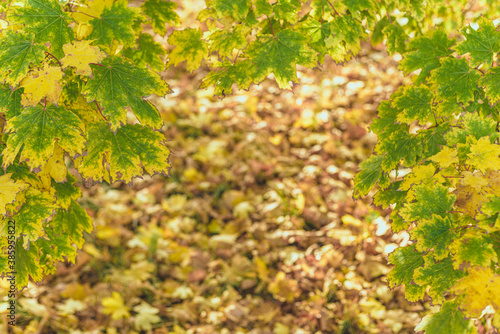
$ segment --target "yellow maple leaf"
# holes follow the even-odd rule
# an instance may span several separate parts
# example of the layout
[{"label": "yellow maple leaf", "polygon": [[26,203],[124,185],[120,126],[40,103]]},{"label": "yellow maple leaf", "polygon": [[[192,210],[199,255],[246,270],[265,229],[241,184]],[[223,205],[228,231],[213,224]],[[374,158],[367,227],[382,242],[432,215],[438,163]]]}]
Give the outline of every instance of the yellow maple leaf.
[{"label": "yellow maple leaf", "polygon": [[480,138],[475,144],[472,144],[470,149],[471,153],[468,154],[468,163],[485,173],[487,169],[496,170],[500,169],[500,145],[495,144],[491,144],[490,140],[488,136]]},{"label": "yellow maple leaf", "polygon": [[485,178],[483,174],[478,172],[474,173],[469,171],[465,171],[463,172],[464,178],[460,182],[464,185],[473,187],[477,192],[480,192],[483,187],[488,185],[488,180]]},{"label": "yellow maple leaf", "polygon": [[55,142],[54,148],[54,152],[45,165],[39,174],[45,189],[50,190],[51,188],[51,177],[57,182],[62,182],[66,180],[67,172],[66,166],[64,160],[64,150]]},{"label": "yellow maple leaf", "polygon": [[440,152],[429,158],[432,161],[438,164],[441,168],[446,168],[455,163],[459,162],[457,150],[448,147],[444,147]]},{"label": "yellow maple leaf", "polygon": [[494,273],[490,268],[472,267],[469,271],[469,275],[459,280],[452,289],[456,294],[464,294],[465,296],[461,306],[465,311],[466,316],[476,317],[480,315],[483,309],[489,305],[493,306],[498,312],[500,305],[500,276],[494,274]]},{"label": "yellow maple leaf", "polygon": [[6,214],[6,205],[14,202],[18,193],[27,188],[28,184],[24,183],[21,181],[15,181],[11,179],[12,172],[11,173],[0,176],[0,213],[4,215]]},{"label": "yellow maple leaf", "polygon": [[65,56],[60,60],[64,67],[72,66],[76,68],[76,74],[88,76],[92,74],[90,63],[98,63],[106,57],[105,53],[100,50],[98,46],[94,46],[90,45],[91,40],[86,40],[82,41],[78,41],[66,44],[63,47],[63,49]]},{"label": "yellow maple leaf", "polygon": [[102,304],[104,308],[103,311],[104,314],[111,314],[112,320],[117,320],[121,318],[130,318],[129,307],[124,305],[124,301],[122,297],[118,292],[114,291],[111,297],[104,298],[102,301]]},{"label": "yellow maple leaf", "polygon": [[454,204],[460,211],[474,218],[484,202],[487,200],[484,194],[476,191],[473,187],[464,185],[458,184],[454,192],[456,195],[456,200]]},{"label": "yellow maple leaf", "polygon": [[24,87],[24,92],[21,103],[25,106],[35,106],[45,97],[47,98],[47,102],[56,103],[62,90],[62,88],[59,82],[62,79],[63,73],[60,67],[56,67],[45,64],[43,69],[36,70],[21,81],[21,87]]},{"label": "yellow maple leaf", "polygon": [[76,11],[72,13],[72,15],[76,22],[80,23],[84,23],[89,21],[96,17],[100,17],[101,14],[105,7],[111,7],[113,0],[95,0],[93,1],[86,1],[86,3],[80,2],[75,1],[74,3],[77,7],[76,6]]}]

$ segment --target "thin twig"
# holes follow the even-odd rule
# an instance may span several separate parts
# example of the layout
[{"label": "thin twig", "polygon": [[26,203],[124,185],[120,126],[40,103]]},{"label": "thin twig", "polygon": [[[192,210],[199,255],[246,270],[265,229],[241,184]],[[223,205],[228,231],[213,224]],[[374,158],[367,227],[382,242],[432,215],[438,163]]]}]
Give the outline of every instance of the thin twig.
[{"label": "thin twig", "polygon": [[336,14],[337,16],[341,16],[336,10],[333,5],[329,0],[327,0],[327,2],[331,7]]},{"label": "thin twig", "polygon": [[45,52],[58,62],[59,66],[62,67],[62,64],[58,58],[56,57],[51,53],[47,51],[45,51]]},{"label": "thin twig", "polygon": [[270,26],[272,35],[276,38],[276,36],[274,32],[272,22],[269,17],[269,16],[266,15],[268,19]]},{"label": "thin twig", "polygon": [[104,116],[98,103],[97,100],[94,100],[94,101],[101,116],[102,116],[105,121],[108,121],[105,116]]},{"label": "thin twig", "polygon": [[98,18],[92,15],[88,14],[84,12],[79,11],[75,11],[72,13],[80,13],[96,19],[98,19]]}]

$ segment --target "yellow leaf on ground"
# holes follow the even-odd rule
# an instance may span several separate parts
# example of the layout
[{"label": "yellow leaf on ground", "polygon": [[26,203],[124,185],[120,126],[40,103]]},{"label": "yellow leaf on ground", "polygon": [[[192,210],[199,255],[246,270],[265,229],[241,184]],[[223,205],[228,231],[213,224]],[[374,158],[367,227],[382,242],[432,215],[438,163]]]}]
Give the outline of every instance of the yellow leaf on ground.
[{"label": "yellow leaf on ground", "polygon": [[47,102],[54,103],[58,101],[60,93],[62,92],[62,88],[59,82],[62,78],[63,73],[60,67],[50,66],[46,63],[43,69],[33,71],[31,74],[21,81],[21,87],[24,87],[24,93],[22,97],[22,104],[25,106],[35,106],[45,97],[47,98]]},{"label": "yellow leaf on ground", "polygon": [[111,297],[104,298],[102,301],[102,304],[104,308],[103,311],[104,314],[111,314],[112,320],[117,320],[121,318],[130,318],[129,308],[124,305],[124,301],[122,297],[118,292],[114,291]]},{"label": "yellow leaf on ground", "polygon": [[15,201],[17,194],[28,187],[28,184],[18,181],[17,182],[11,179],[12,172],[11,173],[0,176],[0,213],[4,216],[6,213],[5,206]]},{"label": "yellow leaf on ground", "polygon": [[60,60],[64,67],[72,66],[76,68],[76,74],[88,76],[92,74],[90,63],[98,63],[105,58],[106,54],[100,50],[98,46],[94,46],[90,45],[91,40],[85,40],[83,41],[77,41],[63,45],[63,49],[65,56]]}]

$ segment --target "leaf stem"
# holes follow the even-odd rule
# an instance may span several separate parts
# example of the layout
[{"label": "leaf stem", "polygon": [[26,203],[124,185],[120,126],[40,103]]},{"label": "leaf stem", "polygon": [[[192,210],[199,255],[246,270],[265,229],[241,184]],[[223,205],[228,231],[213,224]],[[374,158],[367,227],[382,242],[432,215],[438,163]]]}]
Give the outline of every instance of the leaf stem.
[{"label": "leaf stem", "polygon": [[58,58],[56,57],[51,53],[47,51],[45,51],[45,52],[58,62],[59,66],[62,67],[62,64]]},{"label": "leaf stem", "polygon": [[96,63],[89,63],[90,65],[94,65],[103,67],[104,65]]},{"label": "leaf stem", "polygon": [[72,13],[80,13],[87,16],[91,17],[95,19],[98,19],[98,17],[88,14],[84,12],[79,11],[75,11]]},{"label": "leaf stem", "polygon": [[272,22],[269,17],[269,16],[266,15],[268,19],[269,22],[272,35],[276,38],[276,36],[274,32]]},{"label": "leaf stem", "polygon": [[336,10],[333,5],[330,1],[331,0],[327,0],[327,2],[331,7],[337,16],[341,16]]},{"label": "leaf stem", "polygon": [[98,100],[94,100],[95,103],[98,110],[100,114],[107,123],[108,121],[105,116],[104,116],[100,107],[97,101]]}]

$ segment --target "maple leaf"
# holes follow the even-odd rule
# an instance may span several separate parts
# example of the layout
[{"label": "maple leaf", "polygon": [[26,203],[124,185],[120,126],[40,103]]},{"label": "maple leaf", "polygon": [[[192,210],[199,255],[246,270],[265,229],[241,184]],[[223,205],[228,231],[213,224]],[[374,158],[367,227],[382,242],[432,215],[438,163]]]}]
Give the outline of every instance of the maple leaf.
[{"label": "maple leaf", "polygon": [[460,143],[465,144],[467,141],[467,137],[471,136],[477,139],[488,136],[495,132],[496,122],[492,118],[479,116],[475,113],[467,113],[460,118],[461,122],[461,127],[454,127],[453,130],[445,134],[444,138],[449,146],[454,146]]},{"label": "maple leaf", "polygon": [[382,168],[387,171],[389,171],[397,167],[401,161],[408,167],[413,166],[416,162],[418,152],[421,152],[421,141],[414,135],[408,133],[407,126],[395,128],[394,132],[388,133],[388,137],[384,138],[378,142],[375,148],[375,152],[379,154],[386,154],[386,159],[382,164]]},{"label": "maple leaf", "polygon": [[172,1],[152,0],[147,0],[141,7],[144,13],[151,18],[154,31],[156,33],[163,35],[166,33],[166,29],[165,24],[167,23],[173,26],[177,26],[180,25],[179,17],[175,11],[177,7],[176,3]]},{"label": "maple leaf", "polygon": [[463,334],[478,334],[475,326],[473,320],[467,320],[459,309],[459,300],[453,300],[451,301],[445,301],[437,313],[426,315],[415,329],[415,331],[424,331],[428,334],[440,334],[444,333]]},{"label": "maple leaf", "polygon": [[468,154],[468,163],[474,166],[478,169],[484,173],[489,169],[496,170],[500,168],[500,145],[495,144],[491,144],[490,138],[487,136],[481,138],[475,143],[471,145],[470,150],[471,153]]},{"label": "maple leaf", "polygon": [[75,201],[83,195],[79,187],[75,185],[76,179],[72,174],[68,173],[66,182],[52,182],[52,187],[56,190],[55,194],[56,200],[57,205],[63,209],[68,209],[74,199]]},{"label": "maple leaf", "polygon": [[71,199],[70,204],[67,210],[63,209],[57,209],[55,214],[51,221],[51,226],[56,234],[63,234],[67,236],[71,244],[75,244],[78,248],[82,247],[85,241],[83,237],[83,232],[91,233],[93,229],[93,225],[92,220],[84,209],[73,199]]},{"label": "maple leaf", "polygon": [[431,107],[433,96],[432,92],[425,86],[416,86],[413,85],[409,86],[403,86],[400,90],[400,95],[396,98],[392,100],[392,105],[396,108],[402,110],[397,116],[397,120],[403,123],[410,124],[416,120],[418,120],[420,124],[425,124],[431,119],[432,113]]},{"label": "maple leaf", "polygon": [[275,15],[275,19],[279,20],[286,21],[293,24],[297,23],[299,19],[298,12],[301,8],[301,4],[299,0],[278,0],[273,6],[273,11]]},{"label": "maple leaf", "polygon": [[114,55],[101,61],[103,66],[97,66],[91,65],[93,69],[93,78],[88,81],[82,92],[85,96],[88,102],[98,101],[102,108],[103,115],[108,118],[113,130],[117,129],[121,123],[125,124],[127,119],[127,109],[131,108],[141,124],[157,128],[162,127],[162,121],[156,109],[144,98],[154,93],[161,95],[168,93],[168,88],[164,81],[157,74],[145,69],[139,68]]},{"label": "maple leaf", "polygon": [[50,193],[41,191],[33,188],[29,188],[24,192],[25,196],[26,202],[16,214],[16,227],[15,236],[18,237],[24,235],[28,241],[35,241],[44,234],[43,223],[49,219],[53,214],[53,210],[57,207],[54,203],[54,197]]},{"label": "maple leaf", "polygon": [[446,146],[438,153],[428,158],[432,161],[436,163],[442,168],[447,168],[453,164],[455,164],[459,163],[458,154],[457,150]]},{"label": "maple leaf", "polygon": [[345,45],[346,50],[350,52],[355,55],[361,50],[361,46],[360,41],[367,38],[368,36],[364,28],[358,21],[353,18],[349,16],[341,16],[337,17],[331,22],[330,27],[331,34],[327,46],[333,47],[334,46],[342,41]]},{"label": "maple leaf", "polygon": [[[423,181],[432,181],[436,180],[441,181],[438,175],[434,176],[436,169],[432,164],[426,165],[419,165],[413,168],[412,172],[404,177],[404,179],[399,189],[407,191],[411,190],[412,186],[419,184]],[[414,200],[413,195],[409,200]]]},{"label": "maple leaf", "polygon": [[250,9],[251,5],[251,0],[206,0],[207,7],[214,10],[217,14],[217,18],[221,18],[225,16],[229,16],[238,21],[245,19]]},{"label": "maple leaf", "polygon": [[35,245],[30,245],[29,250],[26,250],[23,246],[24,242],[24,238],[20,237],[16,242],[15,250],[16,258],[15,266],[16,278],[15,282],[16,288],[20,290],[28,284],[30,275],[34,281],[39,281],[43,279],[43,271],[38,261],[38,250]]},{"label": "maple leaf", "polygon": [[204,78],[200,88],[206,88],[212,85],[216,86],[214,92],[216,96],[224,96],[233,92],[232,86],[235,82],[240,89],[249,89],[252,82],[251,77],[251,70],[253,65],[250,60],[246,59],[246,60],[236,62],[235,64],[231,64],[230,62],[226,61],[222,63],[217,63],[212,65],[216,70],[209,72]]},{"label": "maple leaf", "polygon": [[63,73],[60,67],[50,66],[48,64],[44,64],[44,68],[33,71],[27,77],[21,81],[20,85],[24,88],[24,92],[21,103],[25,106],[35,106],[46,96],[47,102],[54,103],[54,105],[58,101],[62,88],[59,82],[63,78]]},{"label": "maple leaf", "polygon": [[6,82],[15,85],[25,77],[28,72],[30,64],[37,64],[42,62],[44,58],[44,53],[47,49],[44,45],[40,45],[34,42],[34,34],[27,34],[15,33],[8,31],[2,40],[2,48],[0,48],[0,70],[4,75]]},{"label": "maple leaf", "polygon": [[208,45],[202,38],[202,31],[199,29],[186,29],[174,31],[168,38],[168,43],[176,46],[169,55],[170,61],[174,66],[184,61],[187,61],[187,70],[191,72],[199,67],[202,61],[208,54]]},{"label": "maple leaf", "polygon": [[500,276],[496,275],[490,268],[475,267],[470,268],[468,275],[459,280],[452,289],[456,293],[466,295],[461,305],[464,310],[466,315],[473,317],[478,317],[486,306],[491,304],[497,311],[500,306],[500,294],[497,292],[500,291]]},{"label": "maple leaf", "polygon": [[24,108],[23,112],[19,115],[9,120],[4,131],[10,134],[7,141],[7,145],[3,152],[3,166],[4,168],[12,164],[18,153],[22,147],[20,161],[27,161],[27,165],[31,168],[37,168],[45,164],[54,151],[54,142],[57,140],[60,147],[73,155],[81,153],[84,147],[84,139],[81,128],[82,124],[79,118],[71,112],[61,107],[51,106],[45,108],[42,106]]},{"label": "maple leaf", "polygon": [[93,42],[89,40],[82,41],[77,41],[63,46],[63,49],[65,56],[60,60],[64,67],[73,66],[76,70],[76,74],[88,76],[92,74],[90,63],[98,63],[107,56],[106,54],[100,50],[98,46],[93,46],[89,44]]},{"label": "maple leaf", "polygon": [[234,49],[242,50],[247,44],[247,40],[246,36],[251,32],[251,28],[241,24],[234,27],[231,32],[227,30],[220,30],[216,31],[210,35],[210,42],[211,40],[210,48],[211,52],[217,51],[220,57],[231,57]]},{"label": "maple leaf", "polygon": [[497,104],[498,101],[500,101],[500,67],[491,67],[480,80],[479,83],[485,89],[485,95],[489,100],[491,104]]},{"label": "maple leaf", "polygon": [[423,252],[429,249],[433,249],[434,258],[439,261],[447,257],[449,253],[447,248],[457,236],[455,232],[452,230],[453,222],[449,215],[443,217],[436,215],[432,215],[431,219],[424,219],[418,222],[416,228],[412,229],[410,233],[412,237],[416,242],[416,250]]},{"label": "maple leaf", "polygon": [[43,184],[45,189],[50,189],[52,179],[57,182],[62,182],[66,180],[67,172],[66,166],[64,160],[64,152],[61,148],[56,142],[54,145],[53,155],[51,156],[38,174]]},{"label": "maple leaf", "polygon": [[414,279],[417,284],[424,286],[431,286],[427,293],[432,299],[434,304],[438,304],[443,302],[443,296],[446,291],[454,285],[456,281],[464,276],[464,272],[460,270],[453,270],[453,262],[449,257],[439,262],[434,262],[432,256],[425,256],[425,267],[417,268],[415,272]]},{"label": "maple leaf", "polygon": [[137,41],[138,49],[129,48],[125,49],[123,53],[124,56],[132,60],[137,66],[142,67],[146,67],[147,63],[151,69],[158,72],[162,71],[165,67],[165,63],[160,57],[166,54],[165,50],[160,44],[155,42],[153,36],[146,34],[140,34],[140,35]]},{"label": "maple leaf", "polygon": [[481,211],[487,215],[491,216],[499,212],[500,212],[500,198],[499,196],[495,196],[495,197],[489,199],[489,201],[485,203],[481,209]]},{"label": "maple leaf", "polygon": [[474,92],[477,88],[478,81],[480,77],[475,71],[471,72],[466,59],[447,58],[443,58],[440,60],[441,66],[432,71],[429,81],[437,86],[436,95],[437,98],[443,100],[452,100],[466,104],[470,101],[474,100]]},{"label": "maple leaf", "polygon": [[128,0],[118,0],[111,5],[111,7],[105,7],[102,11],[101,15],[97,18],[93,19],[89,22],[93,27],[92,33],[90,34],[89,39],[96,39],[97,44],[106,45],[111,45],[114,41],[118,41],[125,46],[129,46],[133,44],[135,40],[135,35],[132,26],[138,15],[134,9],[128,7]]},{"label": "maple leaf", "polygon": [[134,307],[133,310],[138,313],[135,318],[134,322],[136,327],[140,329],[148,331],[152,329],[152,324],[160,322],[161,318],[157,315],[159,311],[158,309],[144,302],[141,303],[141,304]]},{"label": "maple leaf", "polygon": [[113,290],[112,297],[107,297],[102,300],[103,310],[101,311],[105,314],[111,314],[112,320],[117,320],[123,318],[130,318],[129,307],[125,306],[124,301],[121,295],[117,292]]},{"label": "maple leaf", "polygon": [[440,65],[439,59],[451,55],[452,50],[448,49],[454,44],[455,40],[450,40],[444,31],[439,30],[435,30],[431,38],[428,37],[420,36],[413,39],[408,43],[408,52],[401,61],[398,68],[406,73],[410,73],[419,69],[422,69],[415,82],[417,84],[421,83],[429,74],[431,70],[439,67]]},{"label": "maple leaf", "polygon": [[398,248],[393,252],[389,254],[388,261],[389,263],[394,265],[394,267],[387,276],[388,281],[390,286],[393,287],[402,284],[409,286],[412,281],[415,270],[420,267],[424,264],[423,254],[415,250],[415,245],[410,245],[412,246],[407,246]]},{"label": "maple leaf", "polygon": [[464,261],[473,265],[488,267],[491,262],[496,263],[498,259],[497,255],[492,244],[491,245],[490,237],[485,235],[474,235],[470,233],[466,233],[465,235],[455,241],[450,247],[451,252],[455,253],[454,259],[454,268],[458,270]]},{"label": "maple leaf", "polygon": [[403,53],[406,51],[406,41],[408,36],[400,26],[395,24],[389,24],[381,31],[386,35],[387,39],[387,50],[390,55],[396,52]]},{"label": "maple leaf", "polygon": [[266,0],[254,0],[255,12],[256,16],[259,17],[263,15],[270,16],[272,13],[272,9],[273,11],[272,5]]},{"label": "maple leaf", "polygon": [[400,211],[400,214],[402,218],[408,221],[414,221],[422,219],[432,219],[433,214],[441,216],[450,211],[455,200],[455,195],[449,194],[448,187],[438,184],[434,185],[432,184],[423,184],[414,186],[414,191],[416,202],[406,204]]},{"label": "maple leaf", "polygon": [[450,124],[445,122],[445,123],[432,127],[418,131],[417,135],[417,139],[421,141],[422,151],[420,159],[426,159],[440,152],[442,146],[446,145],[446,141],[444,139],[444,135],[449,132],[450,128]]},{"label": "maple leaf", "polygon": [[253,79],[254,83],[259,83],[265,79],[269,74],[273,73],[280,88],[285,89],[290,89],[290,82],[297,82],[296,65],[299,64],[308,67],[314,67],[317,63],[317,59],[316,52],[307,46],[307,38],[303,35],[295,31],[289,29],[285,29],[276,34],[276,36],[268,35],[264,35],[249,45],[245,53],[252,61],[255,65],[255,70]]},{"label": "maple leaf", "polygon": [[5,113],[7,119],[12,118],[20,114],[22,110],[21,101],[22,97],[21,96],[24,90],[23,88],[18,88],[13,90],[7,85],[0,85],[0,111]]},{"label": "maple leaf", "polygon": [[64,12],[58,1],[54,0],[24,0],[24,6],[13,6],[15,12],[7,14],[11,24],[25,24],[25,31],[35,34],[35,42],[43,44],[50,41],[52,54],[58,57],[63,57],[63,52],[62,47],[73,40],[73,32],[69,25],[71,21],[69,14]]},{"label": "maple leaf", "polygon": [[81,23],[86,23],[96,17],[100,17],[101,14],[105,7],[111,7],[114,1],[112,0],[88,0],[85,4],[80,2],[75,2],[71,4],[76,7],[78,11],[71,13],[76,22]]},{"label": "maple leaf", "polygon": [[113,180],[122,180],[128,183],[136,176],[142,175],[143,168],[152,175],[157,173],[166,174],[170,166],[168,162],[169,150],[163,143],[165,139],[162,134],[151,129],[140,125],[126,125],[118,129],[116,134],[110,131],[107,123],[102,122],[90,125],[87,136],[92,139],[87,146],[87,154],[82,159],[81,163],[77,168],[83,177],[89,180],[101,180],[106,176],[107,170],[107,166],[109,163],[109,172]]},{"label": "maple leaf", "polygon": [[354,193],[355,198],[362,196],[367,195],[369,191],[373,188],[383,175],[383,170],[382,165],[386,158],[385,156],[381,155],[375,155],[362,162],[359,166],[360,171],[356,175],[354,181]]},{"label": "maple leaf", "polygon": [[401,191],[400,187],[401,183],[400,181],[397,182],[391,183],[389,187],[383,191],[379,191],[375,194],[374,199],[374,203],[376,206],[380,206],[384,208],[388,207],[389,205],[396,204],[398,208],[404,200],[406,196],[406,191]]},{"label": "maple leaf", "polygon": [[0,177],[0,214],[5,215],[6,211],[5,206],[15,201],[17,194],[22,191],[26,189],[29,185],[21,181],[15,181],[11,179],[12,172],[1,176]]},{"label": "maple leaf", "polygon": [[494,54],[500,52],[500,32],[497,32],[495,27],[492,22],[484,17],[480,17],[477,23],[479,27],[476,29],[470,25],[462,30],[466,40],[458,44],[454,49],[461,54],[469,53],[471,66],[475,67],[481,63],[492,64]]},{"label": "maple leaf", "polygon": [[343,0],[343,3],[347,6],[349,10],[352,14],[356,15],[355,13],[359,11],[360,12],[364,10],[373,10],[374,8],[374,3],[369,0]]}]

